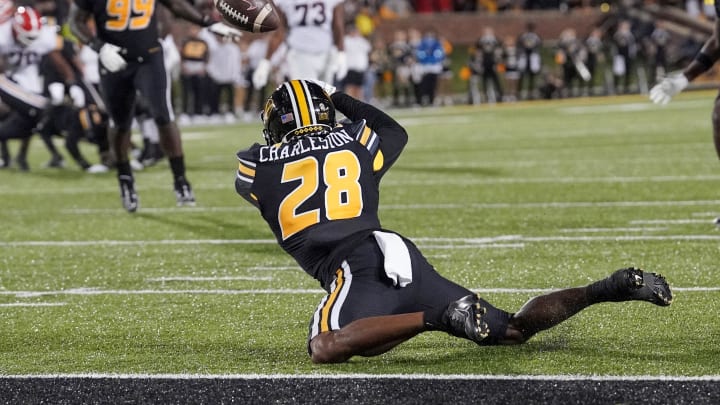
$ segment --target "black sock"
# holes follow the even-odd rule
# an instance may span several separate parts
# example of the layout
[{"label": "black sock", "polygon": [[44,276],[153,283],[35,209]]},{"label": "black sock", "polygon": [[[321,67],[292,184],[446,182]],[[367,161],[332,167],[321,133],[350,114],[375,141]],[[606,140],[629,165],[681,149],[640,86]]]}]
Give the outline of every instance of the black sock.
[{"label": "black sock", "polygon": [[423,319],[427,330],[436,330],[447,331],[447,327],[443,321],[443,316],[446,308],[439,309],[435,308],[431,308],[423,312]]},{"label": "black sock", "polygon": [[117,172],[118,176],[132,176],[132,172],[129,161],[118,161],[116,164],[117,168]]},{"label": "black sock", "polygon": [[602,302],[614,302],[623,301],[625,295],[611,275],[602,280],[594,282],[587,287],[587,294],[588,300],[591,304]]},{"label": "black sock", "polygon": [[169,162],[173,175],[176,180],[181,177],[185,177],[185,169],[184,156],[183,155],[175,157],[170,157]]}]

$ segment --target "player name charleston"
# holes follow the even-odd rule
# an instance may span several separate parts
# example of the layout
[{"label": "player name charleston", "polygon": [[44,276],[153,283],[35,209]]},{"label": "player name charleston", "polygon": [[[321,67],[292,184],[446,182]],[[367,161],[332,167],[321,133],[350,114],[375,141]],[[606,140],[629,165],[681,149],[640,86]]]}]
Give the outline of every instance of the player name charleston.
[{"label": "player name charleston", "polygon": [[323,137],[303,137],[292,143],[284,143],[261,147],[259,151],[259,162],[269,162],[297,156],[309,152],[317,150],[325,150],[339,148],[355,139],[342,130],[337,132],[332,132]]}]

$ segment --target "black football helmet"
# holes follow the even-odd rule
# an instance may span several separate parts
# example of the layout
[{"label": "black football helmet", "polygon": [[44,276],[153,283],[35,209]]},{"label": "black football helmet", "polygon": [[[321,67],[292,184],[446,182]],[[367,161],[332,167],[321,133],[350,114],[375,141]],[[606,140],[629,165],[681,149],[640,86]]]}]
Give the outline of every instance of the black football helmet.
[{"label": "black football helmet", "polygon": [[282,142],[293,136],[328,131],[336,126],[336,115],[335,108],[329,96],[320,85],[308,80],[292,80],[282,84],[271,94],[266,103],[261,117],[264,125],[263,134],[268,145]]}]

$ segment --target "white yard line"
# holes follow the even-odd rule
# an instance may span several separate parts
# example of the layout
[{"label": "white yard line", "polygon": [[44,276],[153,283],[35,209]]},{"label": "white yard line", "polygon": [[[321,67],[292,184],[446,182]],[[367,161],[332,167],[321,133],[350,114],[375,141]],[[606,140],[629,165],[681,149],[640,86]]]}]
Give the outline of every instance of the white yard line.
[{"label": "white yard line", "polygon": [[614,232],[649,232],[664,231],[669,228],[663,227],[620,227],[618,228],[566,228],[560,229],[560,233],[591,233]]},{"label": "white yard line", "polygon": [[[467,178],[461,176],[441,179],[433,178],[398,179],[389,179],[382,184],[387,185],[480,185],[503,184],[556,184],[603,183],[616,184],[648,182],[653,183],[698,181],[720,181],[720,175],[686,175],[684,176],[620,176],[598,177],[523,177],[501,178],[489,178],[485,177]],[[117,188],[109,186],[101,188],[77,187],[47,188],[38,189],[32,188],[12,188],[0,186],[0,195],[53,195],[82,194],[102,192],[117,192]],[[232,189],[232,182],[227,183],[203,184],[201,189]],[[168,188],[160,185],[144,184],[140,190],[165,190]],[[406,168],[427,169],[437,169],[437,164],[431,167],[422,165],[407,165]],[[498,166],[502,163],[487,162],[479,167]],[[452,168],[469,166],[456,166],[452,164],[440,167]],[[543,162],[544,166],[549,163]]]},{"label": "white yard line", "polygon": [[30,303],[15,302],[11,303],[0,303],[0,307],[50,307],[63,306],[67,304],[63,302],[53,303]]},{"label": "white yard line", "polygon": [[630,224],[635,225],[672,225],[695,224],[712,224],[712,220],[715,217],[708,217],[708,219],[670,219],[648,220],[634,220],[630,221]]},{"label": "white yard line", "polygon": [[[409,238],[424,248],[446,248],[450,249],[470,247],[487,248],[522,248],[524,243],[543,242],[592,242],[617,241],[720,241],[720,234],[698,234],[696,235],[615,235],[593,236],[537,236],[505,235],[496,237],[480,238],[439,238],[421,237]],[[97,246],[174,245],[240,245],[273,244],[278,243],[273,239],[194,239],[192,240],[103,240],[81,241],[14,241],[0,242],[0,247],[74,247]]]},{"label": "white yard line", "polygon": [[271,277],[259,277],[237,276],[221,276],[213,277],[209,276],[205,277],[185,276],[171,276],[169,277],[149,278],[145,281],[154,282],[161,282],[184,281],[189,281],[193,282],[200,281],[271,281],[274,279]]},{"label": "white yard line", "polygon": [[[111,295],[304,295],[308,294],[315,295],[325,294],[325,290],[319,289],[240,289],[236,290],[230,289],[149,289],[131,290],[88,288],[77,288],[73,289],[49,291],[14,291],[6,290],[0,291],[0,296],[13,296],[19,298],[31,298],[47,296],[88,296]],[[468,288],[480,294],[543,294],[559,290],[550,288]],[[673,292],[701,293],[716,292],[720,291],[720,287],[673,287]]]}]

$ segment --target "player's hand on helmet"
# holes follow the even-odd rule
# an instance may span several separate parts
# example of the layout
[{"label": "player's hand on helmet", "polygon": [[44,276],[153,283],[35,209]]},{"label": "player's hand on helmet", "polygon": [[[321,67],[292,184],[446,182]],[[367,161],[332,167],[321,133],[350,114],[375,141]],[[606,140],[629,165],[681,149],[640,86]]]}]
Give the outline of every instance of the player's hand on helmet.
[{"label": "player's hand on helmet", "polygon": [[70,87],[68,92],[73,103],[73,106],[77,108],[81,108],[85,107],[86,103],[86,99],[84,90],[79,86],[73,83]]},{"label": "player's hand on helmet", "polygon": [[220,22],[216,22],[209,26],[208,25],[208,30],[213,33],[222,36],[224,39],[236,41],[238,39],[243,35],[241,31],[224,23]]},{"label": "player's hand on helmet", "polygon": [[310,79],[306,81],[308,81],[316,84],[322,88],[328,95],[331,95],[337,92],[337,88],[333,85],[320,80]]},{"label": "player's hand on helmet", "polygon": [[689,82],[685,75],[679,71],[678,73],[674,73],[664,78],[650,90],[649,98],[655,103],[663,105],[668,103],[672,98],[674,96],[686,88]]},{"label": "player's hand on helmet", "polygon": [[338,82],[342,80],[347,76],[348,69],[347,58],[345,51],[338,51],[335,56],[334,66],[335,78]]},{"label": "player's hand on helmet", "polygon": [[102,65],[109,71],[114,73],[119,71],[123,69],[127,66],[127,62],[120,53],[121,48],[115,45],[109,43],[105,43],[99,50],[99,59]]},{"label": "player's hand on helmet", "polygon": [[253,86],[255,89],[259,89],[265,86],[268,80],[271,68],[271,62],[267,59],[262,59],[258,64],[253,73],[252,80]]},{"label": "player's hand on helmet", "polygon": [[48,92],[50,97],[50,101],[51,105],[56,106],[60,105],[64,102],[65,94],[65,84],[58,82],[53,82],[48,85]]}]

